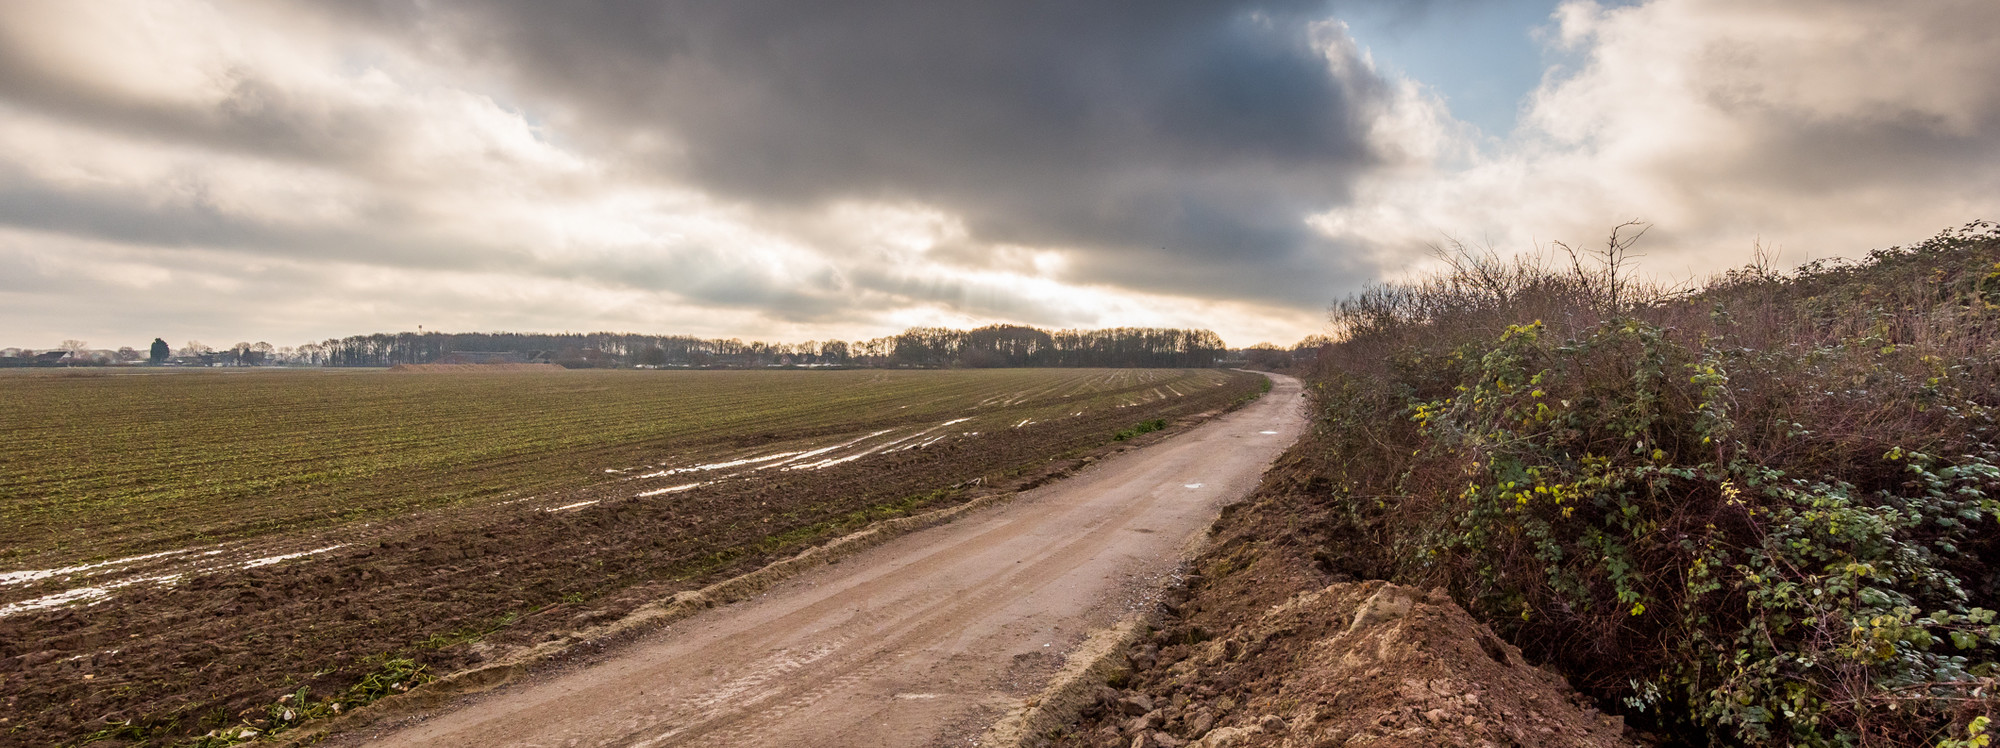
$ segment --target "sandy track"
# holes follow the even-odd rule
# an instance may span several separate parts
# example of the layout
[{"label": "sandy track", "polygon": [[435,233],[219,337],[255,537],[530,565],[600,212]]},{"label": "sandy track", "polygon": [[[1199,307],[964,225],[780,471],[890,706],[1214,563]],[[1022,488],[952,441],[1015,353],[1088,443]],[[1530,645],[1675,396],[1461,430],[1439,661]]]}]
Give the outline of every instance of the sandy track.
[{"label": "sandy track", "polygon": [[1159,588],[1223,503],[1248,495],[1271,460],[1296,439],[1305,425],[1298,382],[1278,376],[1272,393],[1245,408],[1162,443],[1109,458],[1069,479],[1029,492],[1006,506],[901,539],[796,578],[751,601],[705,613],[661,630],[592,665],[554,673],[461,703],[457,708],[371,733],[345,736],[338,744],[382,746],[677,746],[681,745],[866,746],[964,745],[1020,700],[1034,693],[1090,631],[1113,623]]}]

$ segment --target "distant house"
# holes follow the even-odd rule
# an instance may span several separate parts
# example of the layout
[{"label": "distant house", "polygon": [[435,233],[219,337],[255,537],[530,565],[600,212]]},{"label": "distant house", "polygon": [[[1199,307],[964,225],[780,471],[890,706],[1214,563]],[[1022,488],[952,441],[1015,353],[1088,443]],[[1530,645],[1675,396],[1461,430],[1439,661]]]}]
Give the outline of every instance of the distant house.
[{"label": "distant house", "polygon": [[37,354],[33,357],[32,365],[39,366],[58,366],[67,363],[72,357],[72,352],[65,350],[56,350]]},{"label": "distant house", "polygon": [[520,364],[529,363],[528,357],[521,353],[509,351],[494,352],[488,351],[453,351],[440,357],[433,363],[444,364]]}]

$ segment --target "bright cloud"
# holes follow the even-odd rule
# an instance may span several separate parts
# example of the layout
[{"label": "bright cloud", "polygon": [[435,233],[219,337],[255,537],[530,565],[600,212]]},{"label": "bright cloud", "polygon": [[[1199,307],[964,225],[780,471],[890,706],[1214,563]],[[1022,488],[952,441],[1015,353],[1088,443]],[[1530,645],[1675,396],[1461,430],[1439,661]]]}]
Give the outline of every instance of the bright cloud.
[{"label": "bright cloud", "polygon": [[2000,7],[1977,1],[1909,5],[1862,2],[1728,2],[1721,0],[1658,0],[1610,9],[1591,2],[1565,3],[1548,31],[1550,44],[1575,64],[1553,68],[1528,101],[1520,129],[1460,164],[1440,158],[1426,168],[1378,174],[1361,188],[1356,199],[1314,219],[1329,237],[1376,249],[1386,257],[1417,258],[1409,250],[1448,236],[1518,251],[1552,240],[1588,242],[1623,220],[1642,218],[1657,225],[1641,247],[1655,273],[1685,276],[1745,262],[1755,241],[1777,246],[1794,262],[1914,241],[1969,220],[1994,217],[2000,199],[2000,80],[1983,71],[2000,70],[2000,48],[1982,31],[2000,23]]}]

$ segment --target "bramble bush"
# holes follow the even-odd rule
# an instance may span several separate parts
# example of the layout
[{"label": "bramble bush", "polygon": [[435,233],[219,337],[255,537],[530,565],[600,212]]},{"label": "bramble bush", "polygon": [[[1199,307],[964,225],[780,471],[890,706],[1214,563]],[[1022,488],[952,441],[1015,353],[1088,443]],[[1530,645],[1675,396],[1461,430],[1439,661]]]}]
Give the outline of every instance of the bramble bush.
[{"label": "bramble bush", "polygon": [[1799,745],[1982,744],[2000,677],[2000,449],[1993,438],[2000,379],[2000,232],[1983,222],[1853,264],[1817,263],[1785,275],[1754,265],[1694,291],[1670,292],[1614,277],[1622,241],[1615,233],[1597,270],[1457,254],[1452,274],[1411,286],[1378,288],[1335,307],[1347,334],[1314,371],[1320,442],[1330,449],[1327,472],[1343,520],[1380,541],[1348,556],[1366,572],[1410,583],[1445,585],[1473,611],[1598,698],[1664,729],[1747,743]]}]

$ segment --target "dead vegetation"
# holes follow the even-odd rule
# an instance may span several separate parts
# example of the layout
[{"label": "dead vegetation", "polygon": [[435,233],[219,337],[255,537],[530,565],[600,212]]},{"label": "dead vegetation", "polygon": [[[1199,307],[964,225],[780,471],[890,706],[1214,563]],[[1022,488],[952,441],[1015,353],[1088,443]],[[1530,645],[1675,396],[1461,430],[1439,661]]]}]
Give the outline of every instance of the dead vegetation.
[{"label": "dead vegetation", "polygon": [[1981,222],[1910,247],[1881,250],[1858,262],[1816,262],[1784,274],[1764,259],[1695,288],[1653,288],[1622,276],[1631,234],[1615,234],[1595,261],[1515,260],[1458,251],[1448,273],[1417,283],[1373,289],[1335,307],[1344,338],[1321,357],[1314,376],[1327,520],[1357,544],[1326,550],[1360,573],[1424,587],[1443,586],[1478,617],[1602,702],[1666,734],[1761,744],[1902,745],[1977,738],[1996,704],[2000,551],[2000,450],[1995,444],[2000,364],[2000,232]]}]

